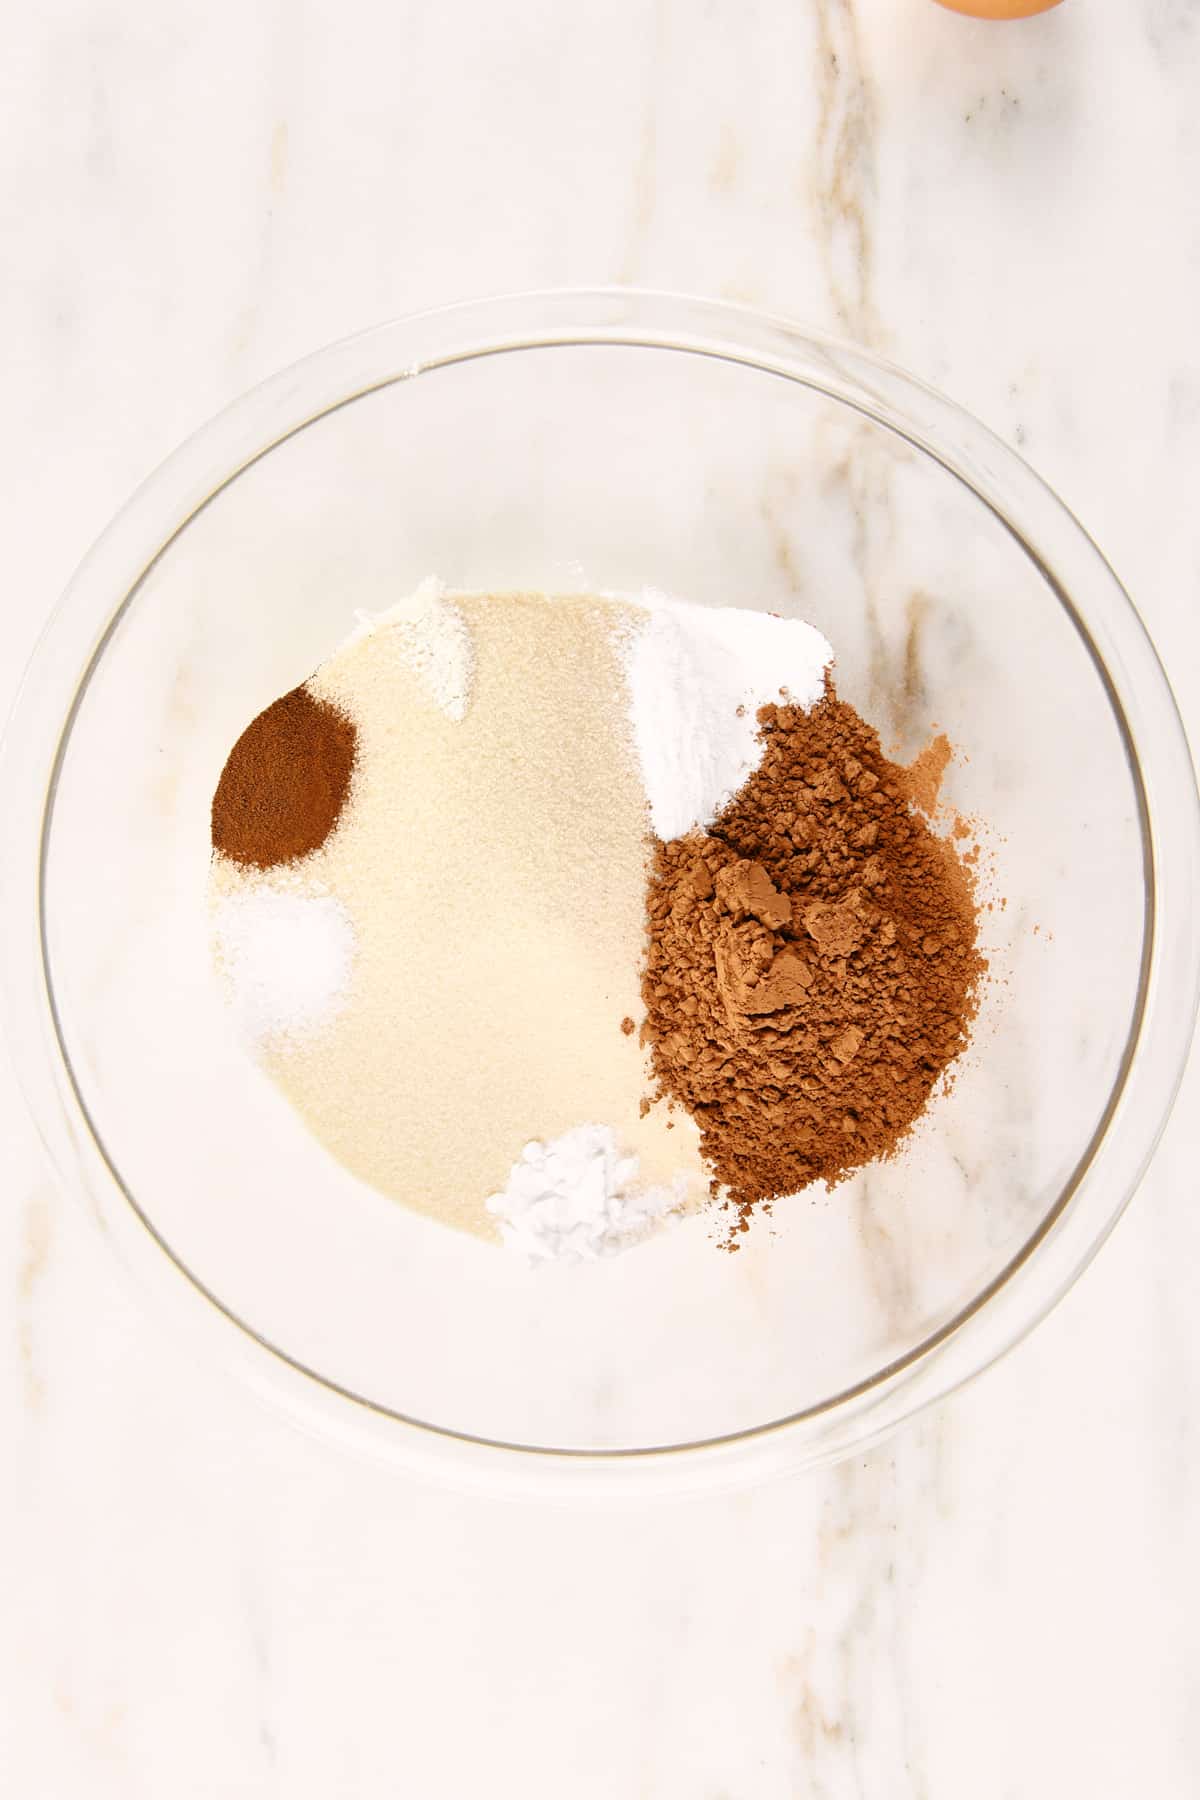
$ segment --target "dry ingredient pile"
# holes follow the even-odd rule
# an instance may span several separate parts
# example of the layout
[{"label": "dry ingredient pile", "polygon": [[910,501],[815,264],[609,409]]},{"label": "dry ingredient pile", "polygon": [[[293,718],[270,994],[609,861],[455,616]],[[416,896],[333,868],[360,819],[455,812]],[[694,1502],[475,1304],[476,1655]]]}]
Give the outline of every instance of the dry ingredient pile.
[{"label": "dry ingredient pile", "polygon": [[953,847],[926,822],[949,749],[936,744],[908,771],[885,760],[875,733],[832,693],[830,645],[804,622],[668,599],[455,594],[430,580],[383,615],[366,617],[312,678],[260,712],[233,747],[213,797],[210,899],[215,962],[241,1036],[322,1145],[366,1183],[439,1221],[503,1244],[532,1262],[584,1262],[627,1248],[717,1196],[743,1228],[752,1209],[893,1151],[966,1041],[980,970],[970,889]]},{"label": "dry ingredient pile", "polygon": [[950,844],[934,835],[916,806],[930,803],[929,752],[911,771],[886,761],[876,732],[831,693],[807,714],[794,706],[764,706],[758,718],[766,756],[706,834],[694,833],[656,844],[648,907],[651,937],[642,989],[657,1079],[701,1127],[701,1149],[743,1230],[755,1205],[843,1175],[891,1151],[920,1114],[937,1079],[964,1047],[983,963],[975,948],[975,914],[967,877]]}]

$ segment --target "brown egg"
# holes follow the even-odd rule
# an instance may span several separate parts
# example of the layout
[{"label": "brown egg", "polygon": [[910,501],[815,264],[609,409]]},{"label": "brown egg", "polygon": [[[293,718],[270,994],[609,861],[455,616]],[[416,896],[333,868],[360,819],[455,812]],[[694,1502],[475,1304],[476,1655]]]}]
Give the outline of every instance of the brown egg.
[{"label": "brown egg", "polygon": [[940,4],[952,10],[979,18],[998,20],[1028,17],[1045,11],[1058,4],[1061,0],[939,0]]}]

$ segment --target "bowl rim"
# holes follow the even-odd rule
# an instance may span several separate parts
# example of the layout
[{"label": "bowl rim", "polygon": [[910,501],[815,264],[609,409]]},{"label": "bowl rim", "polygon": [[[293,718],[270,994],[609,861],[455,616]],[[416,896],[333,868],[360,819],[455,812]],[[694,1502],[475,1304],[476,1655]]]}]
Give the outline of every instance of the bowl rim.
[{"label": "bowl rim", "polygon": [[[1189,902],[1200,890],[1200,802],[1182,723],[1169,683],[1130,597],[1081,523],[1019,455],[955,402],[873,353],[744,306],[643,289],[549,289],[466,301],[399,318],[323,348],[251,389],[191,435],[131,496],[81,563],[33,650],[0,750],[0,804],[16,824],[19,853],[5,859],[3,977],[15,1072],[50,1158],[67,1185],[82,1192],[125,1267],[172,1324],[192,1326],[254,1389],[299,1422],[358,1450],[476,1488],[610,1495],[728,1484],[832,1460],[868,1444],[982,1371],[1031,1331],[1081,1274],[1126,1207],[1156,1146],[1184,1072],[1200,991],[1200,936]],[[800,1412],[696,1443],[590,1450],[498,1442],[408,1416],[340,1385],[261,1336],[178,1258],[122,1178],[76,1084],[55,1001],[42,897],[59,774],[84,692],[116,628],[152,569],[211,500],[281,443],[366,395],[452,365],[513,352],[592,344],[699,354],[800,383],[862,414],[940,465],[982,503],[1029,557],[1070,619],[1099,676],[1121,734],[1138,809],[1145,891],[1144,933],[1137,995],[1121,1065],[1094,1132],[1053,1206],[1002,1270],[938,1330],[860,1382]]]}]

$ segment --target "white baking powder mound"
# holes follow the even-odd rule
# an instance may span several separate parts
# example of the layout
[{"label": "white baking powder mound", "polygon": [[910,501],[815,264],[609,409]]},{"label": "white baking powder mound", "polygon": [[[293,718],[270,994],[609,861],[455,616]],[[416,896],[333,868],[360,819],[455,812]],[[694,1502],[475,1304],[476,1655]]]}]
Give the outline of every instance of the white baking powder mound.
[{"label": "white baking powder mound", "polygon": [[705,607],[659,595],[641,596],[645,616],[627,639],[625,656],[632,730],[655,833],[665,841],[708,826],[760,763],[764,748],[758,737],[757,709],[768,702],[787,703],[808,709],[822,697],[833,650],[825,638],[810,624],[749,609]]},{"label": "white baking powder mound", "polygon": [[213,936],[218,965],[227,981],[235,1021],[241,1034],[253,1044],[285,1048],[289,1041],[309,1038],[339,1012],[346,998],[355,951],[355,934],[347,910],[333,897],[262,886],[218,899],[213,910]]},{"label": "white baking powder mound", "polygon": [[487,1210],[497,1219],[504,1247],[525,1255],[532,1264],[588,1262],[623,1250],[656,1230],[670,1215],[680,1215],[688,1203],[689,1185],[685,1175],[678,1176],[672,1186],[652,1186],[639,1183],[639,1157],[621,1154],[615,1133],[605,1125],[582,1124],[547,1142],[531,1141],[513,1166],[503,1191],[487,1198]]}]

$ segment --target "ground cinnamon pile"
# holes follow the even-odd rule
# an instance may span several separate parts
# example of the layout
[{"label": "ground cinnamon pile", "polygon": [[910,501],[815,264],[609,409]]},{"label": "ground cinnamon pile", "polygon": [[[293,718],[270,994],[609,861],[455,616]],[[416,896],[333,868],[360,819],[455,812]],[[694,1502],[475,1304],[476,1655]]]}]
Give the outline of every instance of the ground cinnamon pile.
[{"label": "ground cinnamon pile", "polygon": [[351,718],[300,686],[277,700],[253,720],[232,748],[213,798],[211,824],[213,848],[236,863],[263,869],[291,862],[320,848],[336,825],[348,793],[356,755],[357,733]]},{"label": "ground cinnamon pile", "polygon": [[930,758],[909,771],[883,757],[877,733],[831,692],[808,713],[795,706],[767,706],[758,715],[766,749],[761,764],[705,836],[695,833],[656,845],[648,900],[649,944],[643,983],[647,1036],[658,1086],[696,1118],[717,1191],[723,1188],[743,1230],[754,1207],[822,1180],[831,1186],[861,1165],[891,1152],[924,1108],[937,1078],[965,1045],[984,963],[976,948],[975,913],[967,877],[950,844],[936,837],[914,806],[932,804]]}]

